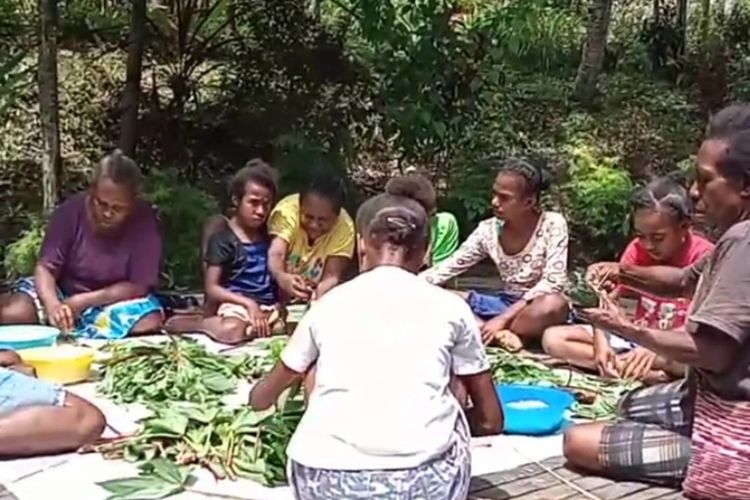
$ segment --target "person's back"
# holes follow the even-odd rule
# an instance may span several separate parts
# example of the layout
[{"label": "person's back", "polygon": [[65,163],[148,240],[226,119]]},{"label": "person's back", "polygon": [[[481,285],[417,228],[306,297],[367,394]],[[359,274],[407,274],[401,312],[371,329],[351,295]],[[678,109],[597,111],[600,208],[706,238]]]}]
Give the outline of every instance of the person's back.
[{"label": "person's back", "polygon": [[[248,401],[257,411],[270,407],[287,388],[304,380],[310,403],[288,447],[290,485],[297,500],[356,498],[428,498],[438,500],[458,500],[467,498],[470,479],[470,430],[480,434],[498,434],[503,426],[502,412],[478,329],[466,304],[459,298],[419,280],[416,273],[424,261],[430,233],[427,214],[419,203],[407,197],[382,194],[364,202],[357,214],[361,276],[333,290],[313,306],[301,320],[275,367],[253,387]],[[467,393],[474,405],[464,413],[452,390],[459,394]]]},{"label": "person's back", "polygon": [[[320,347],[317,365],[316,386],[310,398],[309,407],[290,446],[290,456],[304,465],[320,468],[351,469],[389,469],[413,467],[441,454],[452,444],[451,437],[461,408],[449,389],[450,373],[471,367],[478,371],[487,370],[487,361],[477,334],[472,335],[473,318],[467,304],[454,294],[428,284],[412,273],[394,266],[380,266],[334,289],[320,301],[301,324]],[[290,367],[298,366],[297,351],[292,343],[283,360]],[[327,451],[319,454],[319,446]]]}]

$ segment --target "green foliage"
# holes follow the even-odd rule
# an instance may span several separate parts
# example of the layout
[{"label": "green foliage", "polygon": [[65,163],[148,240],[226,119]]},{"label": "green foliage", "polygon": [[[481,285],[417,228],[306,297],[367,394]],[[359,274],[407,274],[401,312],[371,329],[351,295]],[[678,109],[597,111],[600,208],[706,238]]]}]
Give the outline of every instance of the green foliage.
[{"label": "green foliage", "polygon": [[258,375],[257,359],[248,355],[237,357],[226,357],[207,352],[204,346],[191,339],[170,337],[169,341],[161,344],[147,343],[114,344],[108,347],[112,356],[103,362],[105,374],[98,389],[104,395],[119,403],[143,402],[148,405],[174,400],[204,403],[218,400],[223,396],[234,391],[238,380]]},{"label": "green foliage", "polygon": [[218,206],[215,199],[200,189],[181,181],[177,173],[172,170],[153,171],[149,174],[147,184],[147,197],[158,209],[160,216],[162,233],[164,244],[166,287],[187,288],[200,287],[201,272],[200,249],[203,225],[210,216],[218,213]]},{"label": "green foliage", "polygon": [[[465,230],[488,211],[493,173],[486,159],[529,154],[546,157],[557,178],[587,184],[592,174],[567,172],[567,165],[578,162],[573,152],[579,146],[619,160],[612,168],[638,180],[673,170],[694,151],[704,125],[706,108],[700,105],[695,73],[715,74],[698,59],[675,64],[674,30],[643,22],[653,17],[653,1],[620,2],[614,12],[598,109],[582,114],[568,98],[584,34],[585,3],[562,0],[345,0],[310,2],[295,0],[182,0],[149,4],[137,158],[146,171],[168,166],[176,172],[155,188],[164,221],[168,277],[180,286],[197,286],[199,277],[198,240],[205,215],[214,213],[215,203],[193,186],[212,187],[253,156],[263,156],[280,168],[283,192],[297,191],[315,166],[326,165],[347,173],[357,186],[376,192],[384,179],[407,166],[426,168],[439,187],[443,205],[455,212]],[[60,7],[60,110],[65,192],[77,191],[91,165],[118,143],[118,125],[127,46],[129,3],[98,0],[70,0]],[[36,3],[29,0],[0,0],[0,178],[13,188],[1,205],[33,212],[40,202],[39,161],[41,154],[37,91],[32,76],[35,69]],[[726,95],[735,100],[750,97],[748,2],[741,1],[728,18],[712,21],[712,38],[724,43],[729,57]],[[590,256],[609,255],[622,230],[616,223],[591,231],[581,223],[588,217],[576,207],[571,239]],[[700,12],[690,16],[688,54],[698,53]],[[12,240],[23,216],[4,215],[2,239]],[[567,192],[551,196],[553,206],[565,208]],[[592,239],[591,234],[611,230],[615,236]],[[669,68],[669,80],[654,72],[656,67]],[[21,63],[3,55],[26,53]]]},{"label": "green foliage", "polygon": [[602,155],[587,145],[577,145],[570,148],[569,152],[571,163],[568,172],[570,179],[563,187],[565,202],[564,206],[569,223],[579,240],[572,243],[581,252],[588,256],[610,259],[619,253],[627,241],[630,225],[630,205],[634,184],[630,176],[620,165],[618,159]]},{"label": "green foliage", "polygon": [[161,458],[157,458],[142,463],[139,467],[139,475],[135,477],[109,480],[96,483],[111,494],[107,500],[154,500],[164,498],[184,491],[192,472],[192,467],[180,467],[168,460]]},{"label": "green foliage", "polygon": [[582,268],[571,273],[570,272],[567,294],[573,302],[588,307],[594,307],[598,305],[599,299],[597,294],[590,288],[585,279],[585,272]]},{"label": "green foliage", "polygon": [[528,0],[511,2],[493,2],[478,11],[471,21],[474,31],[495,37],[491,53],[494,60],[512,64],[519,69],[544,72],[557,71],[566,72],[576,67],[580,48],[580,40],[584,33],[584,18],[578,10],[573,8],[563,8],[548,0]]},{"label": "green foliage", "polygon": [[0,62],[0,117],[2,117],[7,109],[9,109],[17,95],[24,87],[30,83],[32,70],[28,66],[24,67],[25,53],[19,52],[13,55],[4,55],[0,49],[0,59],[5,59]]},{"label": "green foliage", "polygon": [[45,230],[45,222],[39,217],[30,217],[28,228],[22,231],[18,239],[13,242],[6,247],[3,266],[9,278],[13,279],[32,275],[40,252]]},{"label": "green foliage", "polygon": [[[268,486],[278,486],[286,483],[287,445],[305,410],[301,401],[290,398],[275,411],[259,413],[246,408],[229,409],[223,406],[210,406],[174,401],[157,408],[155,414],[144,420],[140,432],[132,436],[93,447],[107,458],[120,458],[128,461],[152,463],[151,467],[145,465],[141,477],[150,479],[137,481],[133,478],[100,484],[114,494],[131,495],[123,498],[162,498],[170,488],[185,488],[190,471],[170,464],[197,464],[209,470],[217,480],[244,478],[258,481]],[[147,490],[153,497],[136,496],[141,489]],[[153,458],[164,459],[155,468]]]}]

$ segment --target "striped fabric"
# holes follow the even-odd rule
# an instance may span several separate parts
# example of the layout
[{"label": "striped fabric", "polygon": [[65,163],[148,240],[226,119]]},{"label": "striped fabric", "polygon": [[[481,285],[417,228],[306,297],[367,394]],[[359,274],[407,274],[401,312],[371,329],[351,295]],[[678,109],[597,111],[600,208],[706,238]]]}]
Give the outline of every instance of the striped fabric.
[{"label": "striped fabric", "polygon": [[692,456],[683,488],[688,497],[701,499],[746,500],[750,497],[750,401],[725,401],[708,391],[700,388],[696,397],[692,441]]}]

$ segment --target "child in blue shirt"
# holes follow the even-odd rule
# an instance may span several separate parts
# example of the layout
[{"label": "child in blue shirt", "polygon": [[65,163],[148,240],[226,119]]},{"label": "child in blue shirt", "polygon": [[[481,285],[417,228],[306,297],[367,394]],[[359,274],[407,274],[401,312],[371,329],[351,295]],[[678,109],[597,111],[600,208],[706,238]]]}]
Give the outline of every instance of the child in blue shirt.
[{"label": "child in blue shirt", "polygon": [[269,336],[274,325],[280,318],[277,287],[268,269],[268,251],[269,241],[266,225],[267,219],[277,194],[275,174],[272,168],[260,160],[252,160],[234,176],[229,187],[234,209],[233,215],[217,228],[209,238],[205,253],[204,289],[207,303],[216,304],[215,313],[196,322],[195,318],[175,318],[169,325],[170,329],[180,331],[202,331],[217,341],[228,344],[236,344],[257,337]]}]

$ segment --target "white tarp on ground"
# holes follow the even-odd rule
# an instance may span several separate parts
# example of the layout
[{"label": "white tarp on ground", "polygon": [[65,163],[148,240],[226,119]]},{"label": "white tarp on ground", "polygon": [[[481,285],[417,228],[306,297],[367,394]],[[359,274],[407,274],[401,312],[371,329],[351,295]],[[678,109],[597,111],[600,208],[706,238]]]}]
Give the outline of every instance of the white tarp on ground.
[{"label": "white tarp on ground", "polygon": [[[0,462],[0,482],[21,500],[37,500],[45,498],[75,498],[79,500],[104,500],[109,495],[95,483],[101,481],[137,475],[137,471],[134,465],[118,461],[105,460],[98,454],[69,454],[60,456],[6,461]],[[562,455],[562,437],[558,435],[542,438],[519,436],[498,436],[472,439],[472,472],[475,476],[511,469],[529,462]],[[268,488],[248,480],[231,481],[227,480],[217,482],[210,473],[204,470],[197,470],[195,474],[198,480],[187,493],[171,497],[178,500],[211,498],[269,500],[288,500],[293,497],[287,488]],[[96,395],[94,383],[74,385],[68,389],[92,401],[106,414],[109,427],[104,436],[115,435],[114,429],[121,434],[128,434],[138,429],[137,420],[145,415],[143,409],[136,406],[124,408]],[[239,402],[246,398],[250,386],[243,383],[232,400]],[[211,351],[219,351],[223,347],[203,339]],[[233,351],[232,354],[255,350],[253,346]]]}]

